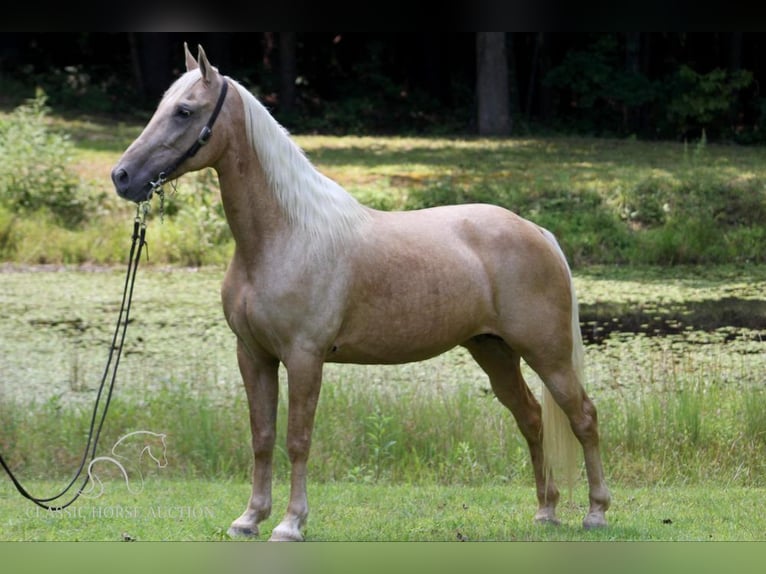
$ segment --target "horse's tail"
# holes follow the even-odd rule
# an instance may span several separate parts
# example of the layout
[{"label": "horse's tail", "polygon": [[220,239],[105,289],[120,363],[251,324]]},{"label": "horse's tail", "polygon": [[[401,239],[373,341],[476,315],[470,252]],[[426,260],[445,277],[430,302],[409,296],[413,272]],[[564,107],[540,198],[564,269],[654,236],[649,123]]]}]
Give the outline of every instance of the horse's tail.
[{"label": "horse's tail", "polygon": [[[546,483],[553,472],[568,487],[570,496],[578,473],[578,455],[581,449],[580,443],[574,434],[568,417],[556,402],[544,383],[542,394],[543,446]],[[579,321],[579,308],[570,268],[562,249],[552,233],[543,229],[544,236],[556,249],[569,276],[571,299],[571,319],[570,323],[572,343],[572,363],[580,386],[584,383],[584,350]]]}]

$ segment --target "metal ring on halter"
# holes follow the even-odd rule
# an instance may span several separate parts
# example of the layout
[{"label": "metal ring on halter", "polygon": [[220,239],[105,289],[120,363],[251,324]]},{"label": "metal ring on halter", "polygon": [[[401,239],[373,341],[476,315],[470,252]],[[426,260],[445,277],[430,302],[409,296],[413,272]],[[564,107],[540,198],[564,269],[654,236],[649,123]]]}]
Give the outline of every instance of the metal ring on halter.
[{"label": "metal ring on halter", "polygon": [[157,191],[158,192],[167,181],[166,177],[165,172],[160,172],[158,176],[156,181],[150,181],[149,184],[151,189],[148,194],[146,199],[147,201],[151,199],[153,194]]},{"label": "metal ring on halter", "polygon": [[136,220],[140,225],[142,229],[145,229],[146,225],[147,216],[150,210],[150,197],[146,200],[137,204]]},{"label": "metal ring on halter", "polygon": [[160,172],[156,181],[150,181],[149,183],[150,189],[145,200],[138,204],[136,219],[144,226],[147,215],[150,210],[150,204],[155,192],[160,198],[160,217],[161,221],[164,221],[164,214],[165,194],[162,188],[164,184],[168,181],[164,172]]}]

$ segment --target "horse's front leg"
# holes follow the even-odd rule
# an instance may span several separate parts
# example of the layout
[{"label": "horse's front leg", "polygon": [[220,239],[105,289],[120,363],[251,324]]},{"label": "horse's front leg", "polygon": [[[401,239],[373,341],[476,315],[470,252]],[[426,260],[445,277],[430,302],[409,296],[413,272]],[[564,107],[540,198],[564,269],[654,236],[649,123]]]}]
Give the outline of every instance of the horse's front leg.
[{"label": "horse's front leg", "polygon": [[303,541],[303,530],[309,511],[306,488],[307,474],[307,464],[315,415],[321,383],[323,359],[303,353],[298,356],[293,356],[285,362],[288,374],[288,409],[287,450],[291,466],[291,482],[290,497],[286,514],[280,523],[272,532],[271,541]]},{"label": "horse's front leg", "polygon": [[228,532],[230,536],[257,536],[259,532],[258,524],[270,516],[272,505],[272,495],[271,491],[273,451],[275,442],[278,395],[278,361],[272,358],[248,353],[240,340],[237,349],[238,363],[248,399],[252,440],[253,457],[252,494],[246,509],[242,515],[233,522]]}]

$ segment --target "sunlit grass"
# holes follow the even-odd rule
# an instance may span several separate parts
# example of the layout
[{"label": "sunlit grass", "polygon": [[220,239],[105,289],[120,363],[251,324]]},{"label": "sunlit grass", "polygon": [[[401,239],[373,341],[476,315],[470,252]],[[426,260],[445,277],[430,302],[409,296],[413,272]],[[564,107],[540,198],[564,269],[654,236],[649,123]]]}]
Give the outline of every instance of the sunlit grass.
[{"label": "sunlit grass", "polygon": [[[406,209],[465,202],[485,202],[501,204],[553,230],[574,266],[602,263],[650,264],[763,262],[766,234],[761,223],[766,215],[766,152],[760,147],[736,147],[695,142],[662,142],[564,137],[499,139],[461,138],[324,136],[299,134],[294,137],[319,169],[337,181],[364,204],[380,209]],[[93,196],[89,221],[76,233],[105,235],[114,227],[116,217],[130,217],[130,207],[113,192],[109,171],[143,126],[85,118],[64,120],[56,117],[49,119],[53,129],[68,134],[75,147],[70,167],[80,179],[84,191]],[[187,175],[181,178],[174,203],[178,217],[171,215],[164,224],[173,240],[155,250],[156,259],[163,262],[186,265],[222,262],[232,250],[231,238],[207,230],[210,219],[201,208],[214,206],[215,217],[222,219],[216,183],[207,176]],[[87,260],[91,256],[78,237],[66,238],[74,245],[59,249],[44,240],[51,230],[39,217],[29,216],[34,225],[22,231],[30,243],[42,244],[43,255],[19,247],[21,230],[9,228],[5,214],[0,213],[0,257],[26,263],[38,260],[65,263]],[[116,262],[120,255],[96,251],[91,257],[100,262],[105,256]],[[183,237],[191,225],[205,228],[206,233]],[[178,240],[185,243],[181,249],[172,248]]]}]

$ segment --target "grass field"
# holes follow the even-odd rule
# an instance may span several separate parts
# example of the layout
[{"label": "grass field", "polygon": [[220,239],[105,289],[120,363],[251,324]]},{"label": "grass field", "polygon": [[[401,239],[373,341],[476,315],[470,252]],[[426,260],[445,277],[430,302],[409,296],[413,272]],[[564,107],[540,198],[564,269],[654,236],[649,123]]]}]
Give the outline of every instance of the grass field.
[{"label": "grass field", "polygon": [[[531,489],[505,486],[466,486],[361,484],[341,483],[315,483],[308,488],[312,512],[306,533],[308,541],[419,541],[444,542],[473,541],[766,541],[766,519],[752,508],[766,493],[763,488],[712,489],[708,486],[644,487],[616,488],[609,529],[585,532],[579,525],[587,509],[582,504],[562,502],[560,511],[561,527],[541,526],[531,521],[536,509]],[[249,493],[249,484],[224,480],[176,480],[161,478],[162,470],[147,475],[143,490],[137,494],[129,494],[123,481],[110,482],[102,497],[83,500],[63,511],[50,513],[21,500],[4,484],[0,493],[0,536],[1,540],[94,541],[205,541],[228,540],[226,533],[229,524],[241,511]],[[288,495],[284,482],[275,486],[275,514],[263,524],[263,537],[254,540],[265,540],[280,519]],[[35,482],[37,491],[49,491],[60,485]],[[577,489],[576,500],[585,500],[586,491]]]}]

